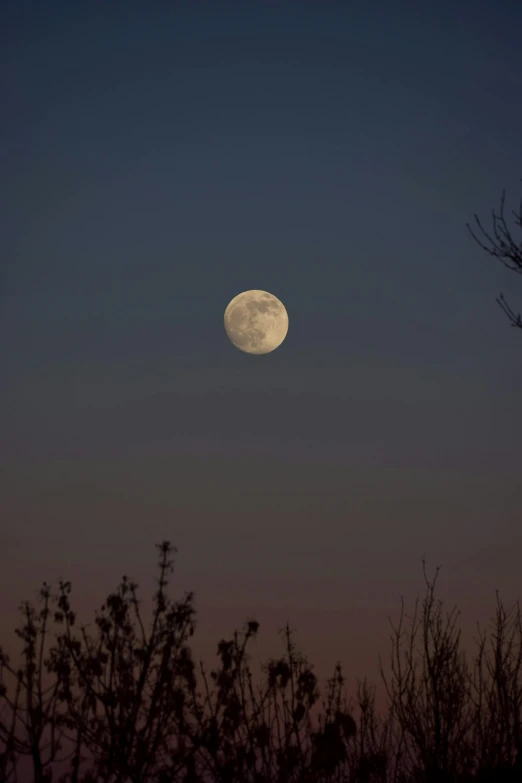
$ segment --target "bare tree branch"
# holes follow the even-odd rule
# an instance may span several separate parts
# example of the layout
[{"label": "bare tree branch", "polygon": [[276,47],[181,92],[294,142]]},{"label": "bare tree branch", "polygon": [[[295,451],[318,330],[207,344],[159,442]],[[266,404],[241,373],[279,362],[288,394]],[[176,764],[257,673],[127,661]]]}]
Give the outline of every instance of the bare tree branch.
[{"label": "bare tree branch", "polygon": [[[504,216],[505,189],[501,198],[500,212],[497,216],[492,209],[492,221],[494,238],[484,229],[477,215],[474,214],[475,223],[489,243],[488,247],[474,234],[468,222],[466,225],[471,235],[478,245],[490,255],[497,258],[504,266],[518,274],[522,274],[522,241],[517,244],[511,234]],[[508,317],[512,326],[522,329],[522,318],[520,313],[517,315],[506,302],[502,293],[496,300]],[[512,210],[516,225],[522,229],[522,199],[521,199],[518,212]]]}]

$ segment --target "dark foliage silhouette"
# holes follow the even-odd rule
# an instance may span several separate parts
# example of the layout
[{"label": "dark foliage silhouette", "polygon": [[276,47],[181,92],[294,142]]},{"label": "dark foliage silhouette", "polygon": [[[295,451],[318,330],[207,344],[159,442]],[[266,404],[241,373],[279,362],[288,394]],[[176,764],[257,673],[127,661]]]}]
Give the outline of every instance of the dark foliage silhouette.
[{"label": "dark foliage silhouette", "polygon": [[[482,243],[475,235],[467,223],[467,227],[475,241],[489,254],[497,258],[509,269],[522,275],[522,241],[517,245],[511,234],[504,216],[505,190],[501,199],[500,211],[498,215],[492,210],[493,237],[485,231],[477,215],[474,214],[475,221],[484,236],[489,241],[489,246]],[[496,300],[508,317],[512,326],[522,329],[522,320],[520,312],[517,316],[506,301],[502,292]],[[516,225],[522,229],[522,199],[521,199],[518,213],[512,210]]]},{"label": "dark foliage silhouette", "polygon": [[519,603],[507,613],[497,595],[497,610],[490,636],[479,629],[477,653],[470,666],[461,650],[456,608],[446,614],[434,591],[438,572],[430,582],[423,562],[426,593],[421,609],[417,600],[412,618],[402,610],[397,628],[392,625],[390,672],[380,665],[387,698],[387,714],[382,718],[375,709],[375,688],[358,679],[356,696],[348,701],[341,666],[338,662],[322,700],[313,668],[296,648],[294,633],[288,625],[281,631],[283,655],[262,665],[260,682],[254,683],[247,650],[259,631],[258,623],[249,619],[241,632],[218,642],[218,666],[208,672],[201,661],[196,666],[189,644],[196,624],[192,593],[175,602],[167,597],[168,574],[172,571],[171,544],[159,544],[159,576],[148,630],[141,615],[136,584],[125,577],[96,614],[93,626],[77,626],[69,582],[60,582],[55,596],[45,582],[39,594],[40,609],[22,603],[23,625],[15,631],[24,643],[20,665],[15,668],[0,647],[0,781],[5,783],[57,781],[61,783],[168,783],[477,783],[513,783],[522,781],[522,624]]}]

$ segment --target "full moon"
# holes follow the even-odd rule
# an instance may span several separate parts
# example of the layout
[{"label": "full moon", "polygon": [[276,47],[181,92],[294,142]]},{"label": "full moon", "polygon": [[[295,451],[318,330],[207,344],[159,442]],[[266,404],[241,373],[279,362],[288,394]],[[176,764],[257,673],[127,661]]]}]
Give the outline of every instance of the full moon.
[{"label": "full moon", "polygon": [[239,294],[229,302],[224,314],[224,325],[226,333],[232,344],[242,351],[251,354],[264,354],[274,351],[284,340],[287,334],[289,322],[287,311],[281,301],[276,297],[268,292],[260,290],[249,290]]}]

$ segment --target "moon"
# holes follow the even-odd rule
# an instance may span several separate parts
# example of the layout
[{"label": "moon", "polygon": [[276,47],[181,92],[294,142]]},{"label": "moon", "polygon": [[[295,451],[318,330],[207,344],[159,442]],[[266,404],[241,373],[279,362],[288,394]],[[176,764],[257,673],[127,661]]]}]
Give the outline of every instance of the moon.
[{"label": "moon", "polygon": [[272,352],[281,345],[287,335],[289,322],[287,311],[282,302],[271,293],[261,290],[254,289],[240,293],[229,302],[224,314],[224,325],[226,333],[233,345],[245,353],[254,354],[264,354]]}]

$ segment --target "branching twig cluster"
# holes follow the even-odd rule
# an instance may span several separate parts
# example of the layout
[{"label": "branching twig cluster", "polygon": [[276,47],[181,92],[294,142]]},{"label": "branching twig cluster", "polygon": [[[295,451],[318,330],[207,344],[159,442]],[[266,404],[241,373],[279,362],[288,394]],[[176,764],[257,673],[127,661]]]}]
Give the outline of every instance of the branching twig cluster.
[{"label": "branching twig cluster", "polygon": [[[517,244],[511,234],[504,216],[505,190],[501,199],[500,211],[498,215],[492,210],[493,237],[485,231],[477,215],[474,216],[475,221],[483,235],[489,241],[489,246],[484,244],[474,234],[469,224],[466,224],[474,240],[489,254],[500,260],[502,264],[515,273],[522,274],[522,241]],[[522,319],[521,314],[516,314],[507,303],[502,292],[496,300],[508,317],[512,326],[522,329]],[[522,229],[522,199],[521,199],[518,212],[512,210],[516,225]]]}]

